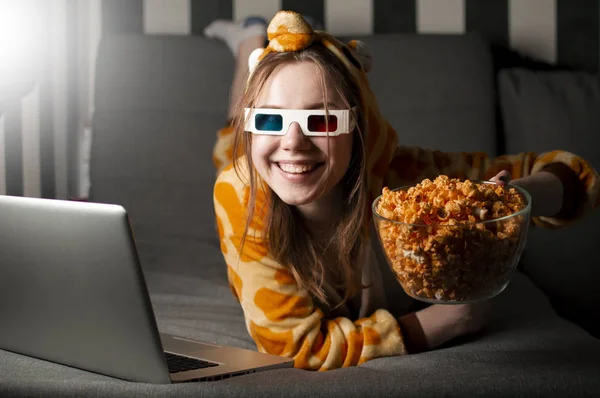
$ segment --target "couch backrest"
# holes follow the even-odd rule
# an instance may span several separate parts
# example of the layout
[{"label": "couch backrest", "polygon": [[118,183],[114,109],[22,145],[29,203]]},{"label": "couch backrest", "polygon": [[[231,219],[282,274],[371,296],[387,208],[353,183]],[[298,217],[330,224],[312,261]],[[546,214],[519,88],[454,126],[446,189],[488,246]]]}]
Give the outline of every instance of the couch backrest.
[{"label": "couch backrest", "polygon": [[[229,89],[235,61],[223,42],[194,36],[127,35],[104,37],[100,44],[97,63],[96,92],[91,161],[91,200],[123,204],[129,212],[140,244],[163,244],[169,237],[216,242],[212,200],[212,187],[215,176],[211,155],[217,131],[225,122]],[[404,145],[417,145],[444,150],[480,150],[493,154],[495,150],[495,130],[493,74],[489,49],[478,35],[452,36],[393,35],[359,37],[369,45],[374,57],[374,67],[370,75],[373,90],[378,96],[382,112],[396,128]]]},{"label": "couch backrest", "polygon": [[397,131],[400,145],[418,146],[446,151],[484,151],[491,155],[496,154],[496,129],[494,76],[491,53],[488,44],[477,34],[451,35],[382,34],[357,38],[367,43],[374,60],[373,70],[368,74],[371,86],[378,99],[383,114]]},{"label": "couch backrest", "polygon": [[191,241],[206,240],[217,242],[214,225],[212,194],[215,172],[212,160],[212,148],[217,130],[223,126],[226,119],[226,107],[234,63],[232,55],[222,43],[197,37],[127,35],[104,37],[100,43],[97,62],[95,107],[90,171],[91,177],[91,199],[95,201],[121,204],[128,210],[140,245],[157,243],[164,244],[164,238],[169,236]]},{"label": "couch backrest", "polygon": [[[535,71],[520,69],[509,69],[501,72],[499,78],[499,95],[502,106],[502,115],[505,132],[507,150],[511,152],[533,151],[540,153],[557,149],[570,151],[586,159],[596,170],[600,170],[600,76],[582,72],[550,71]],[[600,278],[600,261],[596,253],[600,231],[600,209],[596,209],[588,218],[557,230],[534,228],[528,239],[527,249],[523,261],[524,269],[548,295],[560,314],[583,326],[595,336],[600,338],[600,296],[597,291]]]}]

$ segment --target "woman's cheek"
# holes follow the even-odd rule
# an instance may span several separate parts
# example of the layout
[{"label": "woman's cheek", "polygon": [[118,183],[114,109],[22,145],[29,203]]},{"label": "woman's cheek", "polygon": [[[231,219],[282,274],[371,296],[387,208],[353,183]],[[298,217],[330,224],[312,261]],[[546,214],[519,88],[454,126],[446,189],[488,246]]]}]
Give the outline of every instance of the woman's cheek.
[{"label": "woman's cheek", "polygon": [[335,144],[335,152],[335,158],[336,168],[339,168],[338,173],[344,176],[349,166],[351,161],[352,151],[352,144],[353,142],[352,135],[346,135],[342,136],[338,136],[339,140]]},{"label": "woman's cheek", "polygon": [[265,178],[267,173],[270,166],[270,160],[273,153],[275,151],[276,145],[274,137],[264,136],[254,136],[251,145],[251,149],[252,161],[256,169],[261,176],[261,177]]}]

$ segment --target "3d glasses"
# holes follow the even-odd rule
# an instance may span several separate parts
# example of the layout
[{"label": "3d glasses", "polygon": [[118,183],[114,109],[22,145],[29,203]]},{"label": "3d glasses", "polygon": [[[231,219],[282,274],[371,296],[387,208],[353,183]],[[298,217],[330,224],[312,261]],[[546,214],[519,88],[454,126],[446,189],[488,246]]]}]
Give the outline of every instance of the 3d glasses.
[{"label": "3d glasses", "polygon": [[294,109],[245,108],[245,130],[254,134],[267,135],[285,135],[289,127],[292,122],[298,122],[305,136],[337,136],[341,134],[348,134],[353,130],[356,125],[356,120],[355,115],[356,107],[344,110],[330,110],[327,112],[323,109],[312,110]]}]

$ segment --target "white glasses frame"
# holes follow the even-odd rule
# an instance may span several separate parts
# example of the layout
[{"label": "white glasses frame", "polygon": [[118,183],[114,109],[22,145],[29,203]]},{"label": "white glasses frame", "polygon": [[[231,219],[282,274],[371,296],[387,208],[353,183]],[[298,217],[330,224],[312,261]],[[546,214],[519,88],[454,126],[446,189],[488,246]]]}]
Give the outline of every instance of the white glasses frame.
[{"label": "white glasses frame", "polygon": [[[343,134],[348,134],[356,127],[356,106],[350,109],[338,110],[331,110],[317,109],[313,110],[299,109],[284,109],[262,108],[245,108],[245,130],[253,134],[262,135],[277,135],[281,136],[287,134],[290,125],[294,122],[299,124],[305,136],[337,136]],[[326,116],[328,115],[337,117],[337,127],[335,131],[324,132],[308,131],[308,120],[309,116]],[[281,115],[283,120],[282,125],[282,129],[278,131],[260,130],[256,128],[254,114]]]}]

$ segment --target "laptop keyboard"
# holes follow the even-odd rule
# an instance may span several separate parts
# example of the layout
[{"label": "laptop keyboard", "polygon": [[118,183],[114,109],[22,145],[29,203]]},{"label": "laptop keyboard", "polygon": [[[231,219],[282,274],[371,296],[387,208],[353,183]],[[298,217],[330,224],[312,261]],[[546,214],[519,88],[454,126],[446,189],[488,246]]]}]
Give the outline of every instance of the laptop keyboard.
[{"label": "laptop keyboard", "polygon": [[198,359],[192,358],[187,357],[165,352],[169,373],[174,373],[218,366],[219,364]]}]

